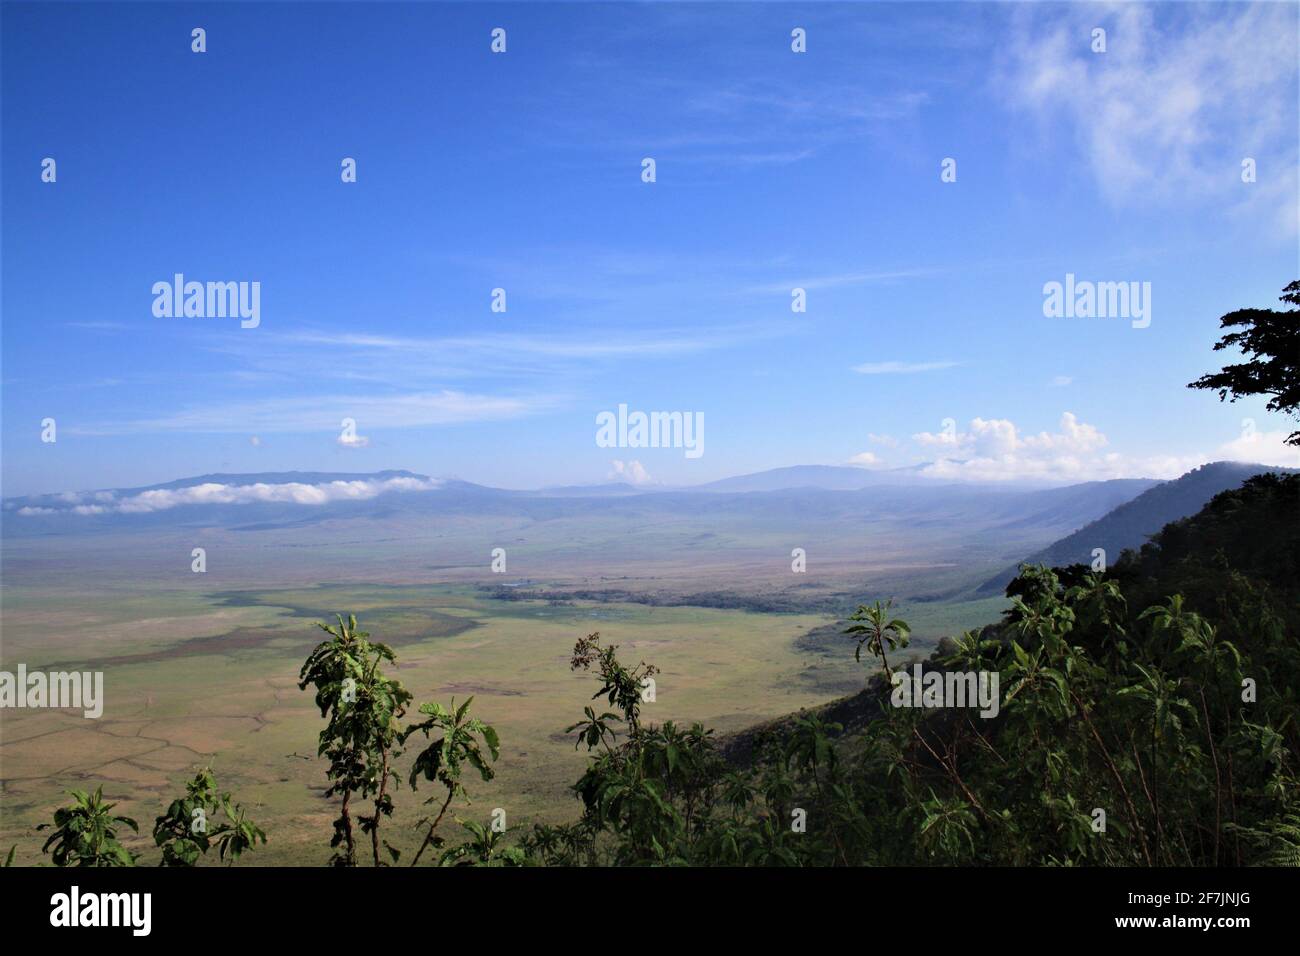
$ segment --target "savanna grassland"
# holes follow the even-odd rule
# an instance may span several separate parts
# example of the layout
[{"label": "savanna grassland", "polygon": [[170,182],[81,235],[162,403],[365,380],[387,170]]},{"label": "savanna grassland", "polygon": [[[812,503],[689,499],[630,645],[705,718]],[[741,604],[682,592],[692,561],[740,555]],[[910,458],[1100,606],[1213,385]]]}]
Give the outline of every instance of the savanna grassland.
[{"label": "savanna grassland", "polygon": [[[73,518],[33,525],[5,515],[0,668],[103,670],[106,704],[98,721],[72,711],[5,709],[0,730],[0,844],[18,846],[19,863],[40,863],[42,836],[34,831],[73,789],[104,785],[126,814],[150,822],[199,767],[209,764],[272,838],[247,862],[317,864],[330,857],[322,839],[337,808],[324,797],[326,761],[315,756],[322,716],[297,683],[303,660],[322,637],[315,624],[348,613],[399,654],[395,674],[419,701],[474,698],[474,714],[496,727],[503,745],[494,780],[468,784],[475,817],[504,807],[511,825],[570,820],[582,809],[570,788],[588,758],[563,731],[580,717],[595,688],[567,665],[575,640],[597,630],[630,662],[645,659],[660,668],[653,720],[704,724],[725,734],[860,690],[867,677],[839,623],[866,597],[894,596],[914,628],[910,654],[926,656],[941,637],[997,619],[1005,599],[971,600],[975,586],[1019,555],[1050,542],[1110,506],[1108,488],[1083,507],[1062,508],[1054,497],[1033,508],[1012,494],[931,493],[916,501],[897,493],[651,496],[612,501],[433,495],[434,514],[415,512],[421,500],[401,498],[363,514],[324,517],[310,509],[201,516],[165,513],[149,526]],[[396,833],[419,817],[423,792],[397,801]],[[488,543],[508,550],[508,574],[490,572]],[[806,573],[791,573],[791,549],[797,544],[809,554]],[[206,550],[206,572],[193,574],[190,555],[195,546]],[[145,836],[128,835],[131,848],[147,852],[152,842]]]},{"label": "savanna grassland", "polygon": [[[324,763],[314,755],[321,715],[297,685],[298,667],[319,638],[312,622],[329,619],[336,608],[348,608],[401,655],[396,675],[423,700],[475,697],[475,711],[495,725],[504,744],[494,780],[469,787],[475,817],[505,807],[511,823],[565,820],[579,809],[569,788],[587,761],[564,732],[591,694],[586,682],[567,667],[575,638],[597,629],[631,658],[653,659],[660,669],[655,719],[704,722],[724,733],[830,699],[863,685],[847,644],[837,648],[814,637],[836,621],[827,614],[761,614],[740,610],[589,601],[500,600],[477,585],[333,585],[294,588],[154,591],[19,588],[6,591],[3,666],[22,660],[30,668],[104,670],[106,684],[104,717],[91,721],[72,711],[7,710],[0,750],[5,786],[0,840],[28,863],[38,861],[40,841],[33,828],[65,800],[64,790],[100,782],[126,813],[148,821],[196,768],[210,764],[274,838],[248,863],[323,863],[329,854],[319,838],[334,814],[324,798]],[[966,608],[919,604],[910,610],[918,625],[917,651],[923,652],[957,619],[995,615],[1001,601],[985,601]],[[399,804],[396,829],[415,822],[420,805],[409,798]]]}]

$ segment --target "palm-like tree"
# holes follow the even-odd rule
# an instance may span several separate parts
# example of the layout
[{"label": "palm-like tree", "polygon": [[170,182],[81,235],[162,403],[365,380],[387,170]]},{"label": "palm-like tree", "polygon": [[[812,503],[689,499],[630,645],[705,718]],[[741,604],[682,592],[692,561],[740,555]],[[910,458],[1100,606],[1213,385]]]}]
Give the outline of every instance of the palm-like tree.
[{"label": "palm-like tree", "polygon": [[911,627],[901,618],[889,618],[893,602],[891,598],[888,602],[877,601],[871,605],[859,605],[858,609],[848,620],[856,622],[842,633],[856,637],[855,661],[860,662],[861,649],[866,645],[869,652],[881,659],[887,680],[892,681],[892,673],[885,654],[885,645],[891,650],[907,646]]}]

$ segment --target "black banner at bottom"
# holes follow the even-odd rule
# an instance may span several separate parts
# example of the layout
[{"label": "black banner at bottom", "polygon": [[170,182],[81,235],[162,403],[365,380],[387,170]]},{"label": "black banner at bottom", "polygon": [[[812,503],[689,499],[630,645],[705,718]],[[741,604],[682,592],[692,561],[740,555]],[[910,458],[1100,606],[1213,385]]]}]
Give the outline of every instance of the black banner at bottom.
[{"label": "black banner at bottom", "polygon": [[73,934],[83,943],[96,936],[125,945],[185,942],[206,938],[253,941],[327,940],[340,944],[375,944],[376,934],[416,935],[430,943],[556,940],[569,926],[579,944],[604,919],[612,940],[627,933],[691,942],[765,940],[780,929],[815,932],[850,922],[869,930],[871,939],[918,943],[1003,938],[1007,932],[1046,932],[1063,939],[1162,934],[1183,938],[1198,934],[1213,945],[1236,946],[1240,933],[1285,931],[1291,927],[1300,875],[1284,869],[860,869],[856,870],[590,869],[302,869],[298,868],[82,869],[40,867],[0,869],[6,939]]}]

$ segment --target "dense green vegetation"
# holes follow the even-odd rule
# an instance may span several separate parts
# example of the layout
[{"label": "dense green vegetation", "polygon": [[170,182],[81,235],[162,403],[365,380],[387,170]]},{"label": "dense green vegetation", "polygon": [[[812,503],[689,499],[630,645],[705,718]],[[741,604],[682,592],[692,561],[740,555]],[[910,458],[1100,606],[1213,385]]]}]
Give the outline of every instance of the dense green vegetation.
[{"label": "dense green vegetation", "polygon": [[[904,864],[1119,865],[1236,865],[1300,863],[1300,820],[1296,758],[1300,745],[1300,475],[1262,475],[1216,497],[1199,515],[1169,525],[1139,552],[1127,552],[1112,569],[1026,567],[1009,589],[1013,604],[1001,623],[945,641],[922,670],[997,673],[1002,690],[1000,713],[988,720],[972,709],[892,707],[890,680],[876,672],[855,698],[757,730],[744,748],[722,744],[708,728],[647,720],[651,663],[630,665],[594,633],[576,642],[571,667],[596,676],[595,701],[567,731],[591,758],[573,789],[581,811],[573,823],[514,832],[501,821],[459,820],[469,839],[448,848],[442,829],[451,803],[464,797],[463,770],[490,779],[499,744],[493,729],[468,715],[470,701],[448,708],[429,702],[403,725],[411,696],[383,670],[395,654],[342,618],[304,664],[300,685],[314,688],[325,722],[319,745],[340,811],[332,841],[337,865],[356,865],[364,835],[373,865],[397,864],[403,853],[380,833],[402,783],[438,785],[409,863],[428,857],[440,864],[900,865]],[[193,864],[212,844],[233,858],[263,836],[204,772],[158,822],[154,834],[168,864]],[[55,816],[54,859],[58,865],[129,865],[136,860],[115,841],[116,829],[134,822],[113,816],[98,794],[76,794],[76,803]],[[844,648],[889,668],[888,654],[906,644],[908,626],[877,604],[862,607],[846,629]],[[210,834],[192,834],[186,824],[196,807],[228,818]],[[426,743],[403,774],[397,765],[411,739]]]}]

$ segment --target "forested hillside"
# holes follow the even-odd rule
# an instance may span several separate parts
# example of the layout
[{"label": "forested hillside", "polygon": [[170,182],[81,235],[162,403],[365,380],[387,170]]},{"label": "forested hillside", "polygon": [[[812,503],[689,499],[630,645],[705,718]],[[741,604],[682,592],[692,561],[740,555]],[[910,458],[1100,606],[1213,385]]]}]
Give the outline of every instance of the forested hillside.
[{"label": "forested hillside", "polygon": [[[1093,549],[1103,549],[1109,561],[1114,561],[1123,550],[1140,548],[1150,537],[1169,523],[1196,513],[1216,494],[1238,486],[1250,476],[1278,469],[1238,462],[1214,462],[1195,469],[1175,480],[1156,485],[1064,538],[1024,559],[1026,564],[1043,564],[1051,567],[1091,562]],[[1018,572],[1018,566],[1012,566],[997,574],[978,589],[979,594],[1000,593]]]}]

